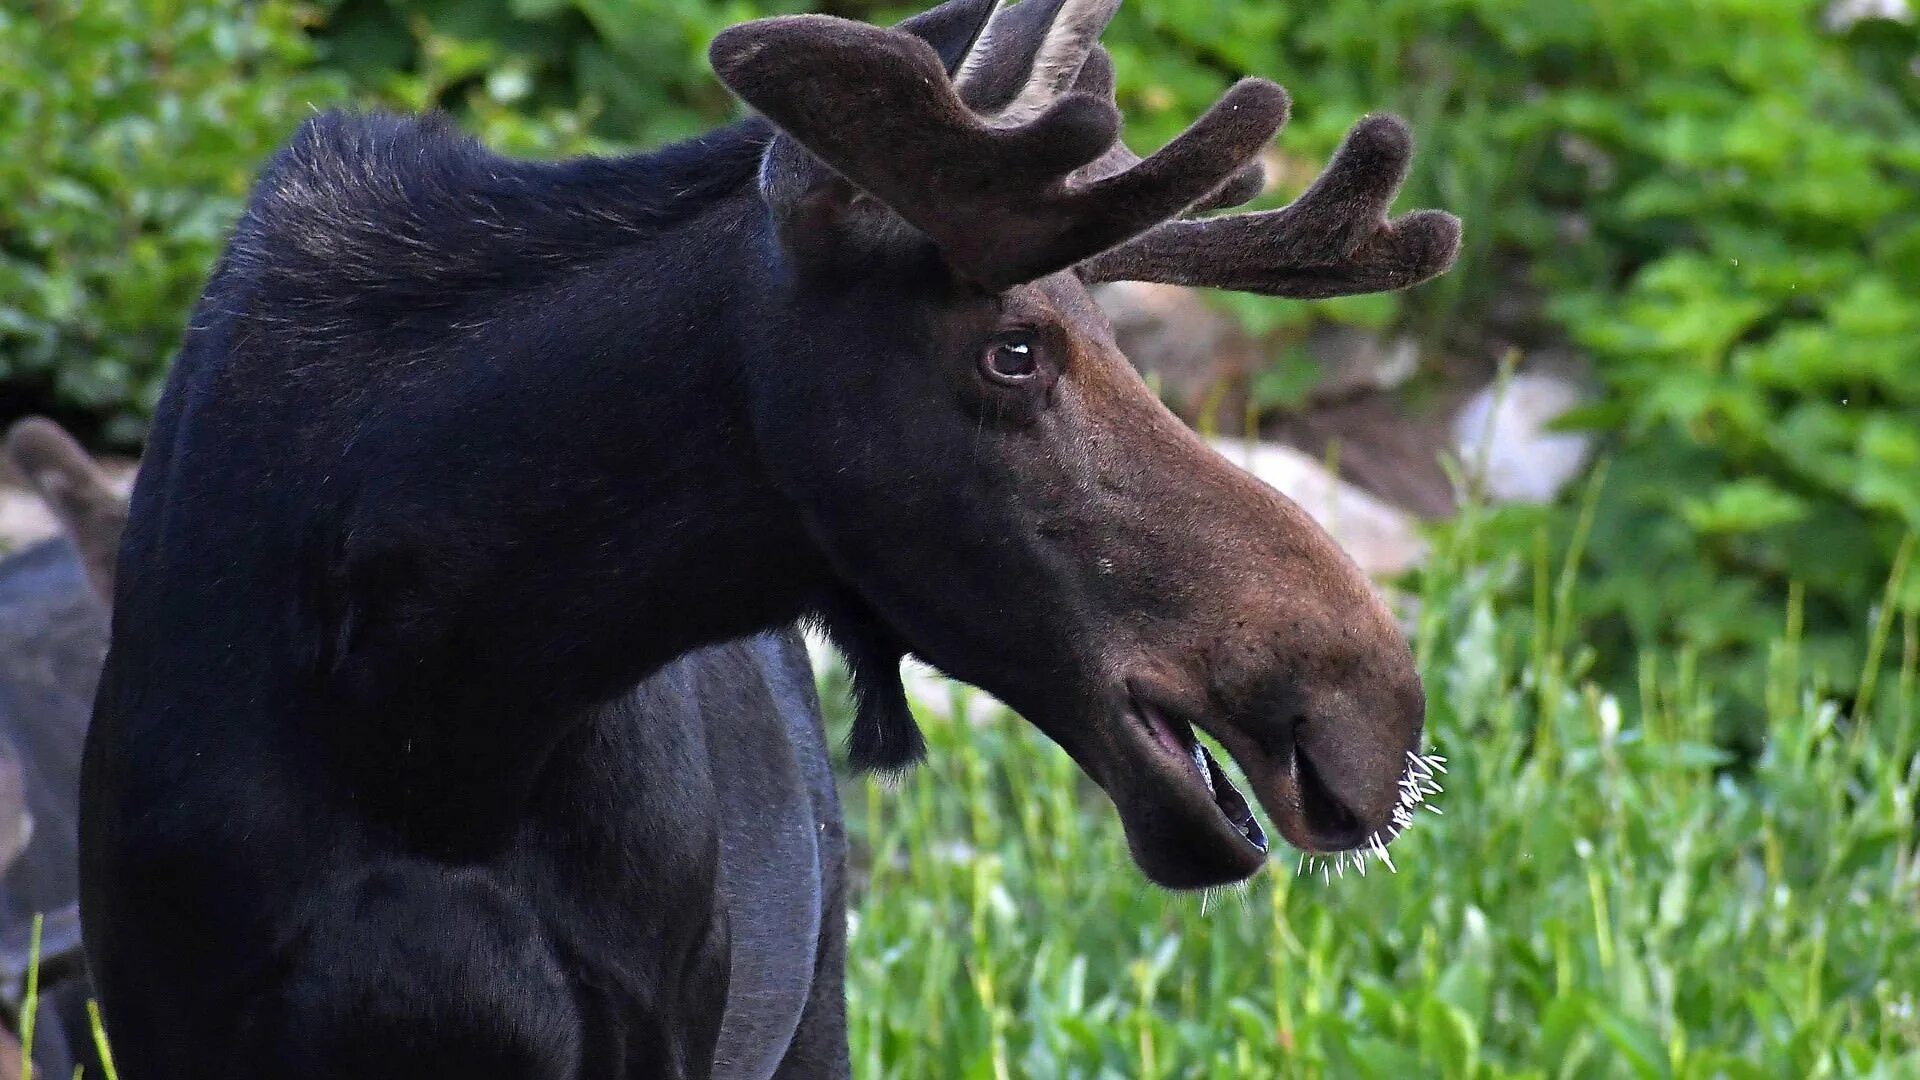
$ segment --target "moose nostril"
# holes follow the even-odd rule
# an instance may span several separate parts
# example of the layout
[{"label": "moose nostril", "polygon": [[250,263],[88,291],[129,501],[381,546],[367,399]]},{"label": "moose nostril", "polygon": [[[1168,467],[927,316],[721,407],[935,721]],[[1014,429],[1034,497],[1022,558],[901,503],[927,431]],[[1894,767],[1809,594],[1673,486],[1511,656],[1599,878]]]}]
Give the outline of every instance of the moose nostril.
[{"label": "moose nostril", "polygon": [[1294,712],[1289,714],[1279,723],[1255,726],[1250,733],[1255,744],[1262,753],[1277,761],[1284,761],[1296,751],[1300,730],[1308,723],[1305,714]]},{"label": "moose nostril", "polygon": [[1300,808],[1306,825],[1318,842],[1330,847],[1343,847],[1358,842],[1366,832],[1356,814],[1333,793],[1305,753],[1296,752],[1293,762]]}]

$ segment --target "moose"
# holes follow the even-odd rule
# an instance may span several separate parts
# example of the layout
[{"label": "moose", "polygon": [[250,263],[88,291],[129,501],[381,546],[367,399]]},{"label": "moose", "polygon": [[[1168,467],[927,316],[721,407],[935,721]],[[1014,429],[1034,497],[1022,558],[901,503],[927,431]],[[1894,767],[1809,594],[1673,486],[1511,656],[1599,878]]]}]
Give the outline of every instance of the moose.
[{"label": "moose", "polygon": [[1425,704],[1408,645],[1359,570],[1300,509],[1221,458],[1161,406],[1114,345],[1087,286],[1127,278],[1311,298],[1413,286],[1452,264],[1459,224],[1439,211],[1386,218],[1411,155],[1408,129],[1385,115],[1361,119],[1316,182],[1284,209],[1215,216],[1260,189],[1258,154],[1288,118],[1287,94],[1257,77],[1240,82],[1183,134],[1144,159],[1121,143],[1111,60],[1097,41],[1118,0],[954,0],[890,29],[820,15],[765,18],[721,32],[709,60],[751,118],[649,154],[542,163],[496,157],[442,119],[330,114],[308,119],[265,169],[196,308],[160,402],[120,554],[113,628],[84,761],[81,851],[84,943],[122,1076],[147,1078],[829,1077],[849,1074],[842,992],[846,848],[819,707],[796,625],[812,619],[845,654],[855,680],[854,765],[900,770],[925,753],[898,681],[908,654],[992,693],[1061,746],[1108,796],[1144,876],[1178,890],[1247,879],[1267,858],[1266,835],[1196,729],[1236,759],[1279,834],[1310,853],[1383,845],[1394,833]]},{"label": "moose", "polygon": [[[126,498],[71,436],[54,422],[36,416],[13,424],[2,443],[6,460],[53,514],[60,533],[0,558],[0,775],[12,782],[0,784],[0,983],[0,1000],[16,1010],[31,970],[39,990],[33,1046],[34,1067],[43,1075],[70,1076],[76,1063],[100,1076],[85,1003],[91,996],[81,957],[78,894],[77,825],[82,748],[99,670],[108,645],[108,598],[126,514]],[[0,1075],[19,1075],[17,1044],[0,1046]],[[42,917],[39,949],[32,948],[35,916]]]}]

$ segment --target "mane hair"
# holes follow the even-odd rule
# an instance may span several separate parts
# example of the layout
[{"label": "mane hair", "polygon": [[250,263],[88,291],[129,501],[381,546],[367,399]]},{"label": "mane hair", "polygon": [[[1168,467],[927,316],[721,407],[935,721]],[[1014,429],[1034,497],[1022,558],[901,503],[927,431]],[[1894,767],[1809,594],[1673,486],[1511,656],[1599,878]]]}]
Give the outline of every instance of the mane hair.
[{"label": "mane hair", "polygon": [[748,120],[650,153],[548,162],[507,158],[460,131],[445,113],[413,117],[335,112],[309,118],[264,169],[234,233],[220,276],[246,283],[246,317],[274,322],[310,340],[427,317],[442,322],[516,292],[533,289],[648,241],[752,180],[772,129],[762,120]]}]

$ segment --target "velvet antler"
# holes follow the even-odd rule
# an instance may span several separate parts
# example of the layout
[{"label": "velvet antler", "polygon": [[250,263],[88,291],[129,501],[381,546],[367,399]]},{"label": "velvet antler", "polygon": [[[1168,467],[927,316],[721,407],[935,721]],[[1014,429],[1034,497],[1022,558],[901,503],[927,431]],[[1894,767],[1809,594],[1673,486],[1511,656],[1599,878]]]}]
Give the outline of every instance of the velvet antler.
[{"label": "velvet antler", "polygon": [[1385,215],[1406,174],[1413,143],[1405,124],[1390,116],[1369,116],[1355,125],[1323,174],[1294,203],[1273,211],[1167,223],[1082,263],[1078,272],[1089,282],[1131,280],[1211,287],[1295,298],[1318,298],[1406,288],[1436,276],[1451,267],[1460,245],[1460,224],[1454,216],[1438,211],[1418,211],[1389,222]]},{"label": "velvet antler", "polygon": [[1285,122],[1288,104],[1284,90],[1262,79],[1237,84],[1196,123],[1157,153],[1122,170],[1090,180],[1074,175],[1116,145],[1120,117],[1109,99],[1063,88],[1076,79],[1115,0],[1066,0],[1057,6],[1043,41],[1026,63],[1028,76],[1004,106],[983,116],[963,99],[964,90],[1001,71],[1002,23],[1036,0],[997,12],[955,78],[932,47],[910,31],[878,28],[827,16],[780,16],[736,26],[714,39],[709,58],[726,85],[821,161],[933,240],[954,269],[985,288],[1001,289],[1069,267],[1141,234],[1205,199],[1241,170]]},{"label": "velvet antler", "polygon": [[[1189,216],[1242,205],[1259,195],[1266,184],[1264,166],[1256,159],[1248,162],[1226,180],[1219,188],[1185,211]],[[1115,79],[1110,55],[1104,47],[1096,45],[1088,55],[1073,86],[1075,91],[1110,100],[1114,99]],[[1138,163],[1142,159],[1117,139],[1104,155],[1079,171],[1081,180],[1097,179],[1122,172]]]}]

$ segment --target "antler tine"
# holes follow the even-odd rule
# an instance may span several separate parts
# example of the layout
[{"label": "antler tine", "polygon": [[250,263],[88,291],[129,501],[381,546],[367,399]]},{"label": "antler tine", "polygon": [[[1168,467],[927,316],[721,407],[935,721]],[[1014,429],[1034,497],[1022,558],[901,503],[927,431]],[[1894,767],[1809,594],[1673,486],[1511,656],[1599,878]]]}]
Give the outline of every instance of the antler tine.
[{"label": "antler tine", "polygon": [[955,269],[983,287],[999,289],[1061,270],[1147,230],[1201,200],[1239,170],[1282,125],[1288,108],[1285,93],[1265,80],[1245,79],[1165,149],[1125,171],[1090,183],[1072,184],[1068,176],[1106,152],[1117,138],[1118,114],[1111,102],[1068,91],[1028,122],[1004,128],[991,126],[965,106],[934,50],[914,35],[825,16],[785,16],[735,26],[717,37],[709,53],[714,67],[730,88],[833,170],[887,206],[932,239]]},{"label": "antler tine", "polygon": [[[1241,205],[1258,196],[1265,187],[1265,169],[1257,159],[1249,162],[1212,193],[1184,212],[1190,216]],[[1115,80],[1111,56],[1103,46],[1096,45],[1087,56],[1073,85],[1073,90],[1111,101],[1115,100]],[[1143,160],[1117,139],[1105,154],[1080,170],[1075,177],[1087,183],[1123,172]]]},{"label": "antler tine", "polygon": [[1084,64],[1119,5],[1120,0],[1025,0],[1012,6],[997,8],[982,36],[953,79],[961,98],[992,127],[1012,127],[1029,121],[1074,86]]},{"label": "antler tine", "polygon": [[897,25],[897,29],[911,33],[927,41],[935,50],[949,74],[954,73],[971,53],[997,7],[997,0],[947,0],[937,6],[906,19]]},{"label": "antler tine", "polygon": [[1355,125],[1323,174],[1295,202],[1279,210],[1200,220],[1167,222],[1081,264],[1078,271],[1089,282],[1132,280],[1212,287],[1296,298],[1317,298],[1404,288],[1432,278],[1452,265],[1459,247],[1460,223],[1450,214],[1421,210],[1391,222],[1384,217],[1406,174],[1413,144],[1405,124],[1390,116],[1370,116]]}]

